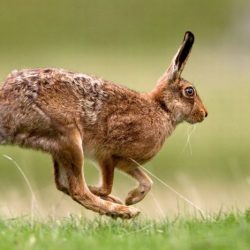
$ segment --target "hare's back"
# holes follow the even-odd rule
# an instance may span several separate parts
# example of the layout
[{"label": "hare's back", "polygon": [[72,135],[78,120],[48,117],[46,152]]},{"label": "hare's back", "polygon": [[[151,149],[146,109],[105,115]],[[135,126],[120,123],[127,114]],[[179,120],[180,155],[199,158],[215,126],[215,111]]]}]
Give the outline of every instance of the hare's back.
[{"label": "hare's back", "polygon": [[0,90],[0,110],[1,126],[5,126],[10,133],[19,130],[37,130],[38,127],[46,130],[56,124],[67,125],[74,124],[77,118],[82,119],[85,113],[93,117],[93,110],[99,107],[96,104],[96,100],[101,93],[100,88],[102,84],[101,80],[83,74],[70,72],[60,69],[50,69],[26,69],[18,71],[13,71],[4,82]]},{"label": "hare's back", "polygon": [[61,113],[65,113],[75,115],[83,110],[86,103],[90,106],[95,106],[90,102],[94,102],[101,93],[102,80],[80,73],[75,73],[61,69],[46,68],[44,69],[26,69],[18,71],[13,71],[6,79],[1,89],[1,101],[7,100],[13,103],[23,103],[25,106],[31,103],[39,105],[41,109],[43,109],[47,112],[51,112],[53,113],[57,111]]},{"label": "hare's back", "polygon": [[83,94],[89,92],[94,91],[93,86],[97,85],[102,80],[83,74],[79,73],[75,73],[61,69],[51,68],[39,68],[35,69],[25,69],[17,71],[17,70],[12,71],[4,82],[1,90],[6,94],[10,93],[12,97],[19,98],[26,96],[26,97],[33,92],[35,97],[39,94],[44,94],[49,95],[50,93],[54,94],[56,93],[55,98],[67,94],[68,98],[70,94],[78,95],[76,94]]}]

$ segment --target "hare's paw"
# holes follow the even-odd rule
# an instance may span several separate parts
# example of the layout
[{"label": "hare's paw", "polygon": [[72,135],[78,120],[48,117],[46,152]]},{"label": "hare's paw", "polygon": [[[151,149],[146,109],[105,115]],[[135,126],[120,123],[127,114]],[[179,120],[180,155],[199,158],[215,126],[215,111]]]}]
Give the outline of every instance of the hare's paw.
[{"label": "hare's paw", "polygon": [[140,210],[134,207],[121,206],[121,208],[117,210],[112,211],[108,211],[106,214],[106,215],[111,217],[113,218],[130,219],[134,218],[140,214]]},{"label": "hare's paw", "polygon": [[130,191],[127,196],[125,200],[125,204],[128,205],[136,204],[137,203],[141,201],[146,195],[148,193],[150,189],[150,187],[140,186]]},{"label": "hare's paw", "polygon": [[104,200],[105,200],[119,204],[123,204],[123,202],[119,198],[109,194],[109,192],[108,192],[101,187],[89,186],[89,190],[94,194],[98,196]]},{"label": "hare's paw", "polygon": [[88,186],[89,190],[94,194],[98,196],[104,196],[109,194],[105,191],[105,189],[104,191],[102,187],[90,186]]},{"label": "hare's paw", "polygon": [[116,197],[112,195],[109,195],[105,196],[100,196],[100,199],[101,197],[104,201],[105,200],[119,204],[123,205],[121,204],[123,204],[122,200],[117,197]]}]

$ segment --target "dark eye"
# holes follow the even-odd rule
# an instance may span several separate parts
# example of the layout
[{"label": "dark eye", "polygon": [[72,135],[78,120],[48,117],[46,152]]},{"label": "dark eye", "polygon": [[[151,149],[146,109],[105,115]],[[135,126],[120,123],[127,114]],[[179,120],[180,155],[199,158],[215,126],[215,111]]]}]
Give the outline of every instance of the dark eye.
[{"label": "dark eye", "polygon": [[186,89],[185,87],[185,92],[186,96],[191,97],[193,97],[195,95],[195,91],[193,87],[187,87]]}]

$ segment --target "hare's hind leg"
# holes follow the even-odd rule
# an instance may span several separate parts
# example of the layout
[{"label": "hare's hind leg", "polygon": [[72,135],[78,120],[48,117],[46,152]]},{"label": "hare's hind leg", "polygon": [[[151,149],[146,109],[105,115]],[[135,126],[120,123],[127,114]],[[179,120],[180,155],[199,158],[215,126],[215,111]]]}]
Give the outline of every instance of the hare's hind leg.
[{"label": "hare's hind leg", "polygon": [[101,174],[101,185],[98,187],[93,186],[89,186],[90,191],[94,194],[101,197],[102,199],[106,200],[120,204],[122,204],[122,201],[118,198],[114,196],[110,195],[112,190],[114,174],[115,164],[116,166],[116,160],[111,158],[110,158],[103,160],[99,161],[100,168]]},{"label": "hare's hind leg", "polygon": [[133,169],[126,170],[124,171],[139,182],[139,186],[129,192],[125,200],[125,204],[128,205],[136,204],[144,198],[150,190],[152,186],[152,181],[149,176],[146,175],[140,168],[136,167]]},{"label": "hare's hind leg", "polygon": [[82,172],[83,159],[82,142],[81,137],[77,130],[70,132],[67,137],[61,141],[61,149],[56,157],[58,161],[60,166],[62,166],[65,171],[67,177],[69,194],[72,198],[80,204],[88,209],[92,210],[99,213],[114,217],[128,218],[132,218],[138,215],[140,211],[135,208],[117,204],[112,202],[106,201],[95,195],[90,192],[88,187],[85,182]]}]

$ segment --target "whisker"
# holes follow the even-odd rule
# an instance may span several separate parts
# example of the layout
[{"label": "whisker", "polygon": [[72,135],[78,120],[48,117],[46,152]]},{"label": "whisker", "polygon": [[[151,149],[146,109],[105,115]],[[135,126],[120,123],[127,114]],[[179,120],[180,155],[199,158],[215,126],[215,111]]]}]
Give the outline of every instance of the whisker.
[{"label": "whisker", "polygon": [[189,126],[187,129],[187,140],[183,148],[182,153],[186,150],[187,147],[191,156],[193,152],[192,152],[191,137],[195,131],[196,129],[196,125],[192,125],[194,126]]}]

